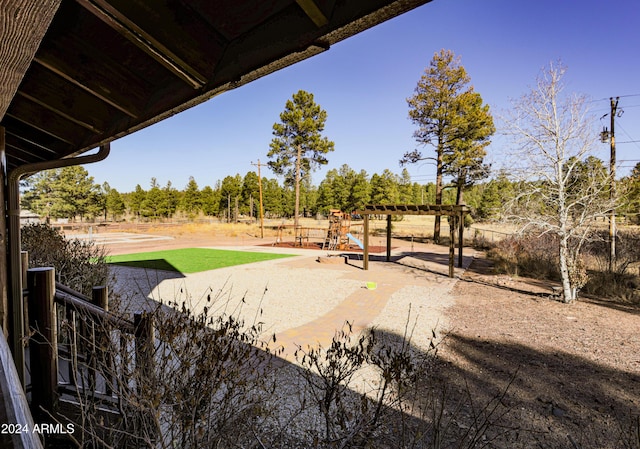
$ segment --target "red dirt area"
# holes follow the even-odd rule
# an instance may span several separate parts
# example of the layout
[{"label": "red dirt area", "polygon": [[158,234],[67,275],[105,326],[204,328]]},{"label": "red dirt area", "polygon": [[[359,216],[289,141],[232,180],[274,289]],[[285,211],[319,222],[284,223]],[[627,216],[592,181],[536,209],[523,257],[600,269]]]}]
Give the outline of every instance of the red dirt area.
[{"label": "red dirt area", "polygon": [[[440,349],[441,362],[438,376],[455,386],[451,392],[451,397],[466,404],[457,423],[463,430],[472,427],[476,415],[485,416],[492,412],[488,419],[492,427],[486,438],[497,438],[487,447],[514,448],[553,448],[596,449],[640,448],[640,304],[594,298],[582,298],[572,304],[565,304],[548,298],[549,289],[536,280],[494,275],[490,261],[482,256],[475,260],[453,290],[457,302],[448,311],[452,328]],[[473,408],[469,409],[465,398],[473,397]]]},{"label": "red dirt area", "polygon": [[[264,244],[260,246],[276,247],[287,248],[296,248],[318,250],[323,250],[323,244],[316,242],[303,242],[301,247],[299,243],[291,241],[285,241],[274,244]],[[370,253],[381,253],[386,252],[386,246],[370,245],[369,250]],[[358,246],[356,245],[348,245],[348,246],[340,250],[341,251],[360,253],[364,251]],[[391,250],[395,249],[393,246]]]}]

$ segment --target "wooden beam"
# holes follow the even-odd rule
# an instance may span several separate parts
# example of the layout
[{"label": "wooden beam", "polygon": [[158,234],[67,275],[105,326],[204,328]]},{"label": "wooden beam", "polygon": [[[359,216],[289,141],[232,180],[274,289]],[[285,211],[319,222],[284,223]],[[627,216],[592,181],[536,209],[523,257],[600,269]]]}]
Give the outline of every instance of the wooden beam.
[{"label": "wooden beam", "polygon": [[45,68],[39,64],[33,64],[24,79],[18,93],[23,96],[93,132],[101,133],[107,130],[110,124],[117,115],[124,114],[120,110],[115,108],[96,96],[79,87],[75,84]]},{"label": "wooden beam", "polygon": [[364,245],[363,256],[363,266],[364,270],[368,270],[369,260],[369,215],[364,215],[363,232],[363,241]]},{"label": "wooden beam", "polygon": [[453,222],[455,220],[449,220],[449,260],[449,277],[452,278],[454,277],[454,273],[455,247],[455,226]]},{"label": "wooden beam", "polygon": [[32,60],[62,0],[14,0],[0,2],[0,61],[2,61],[2,70],[0,70],[0,120],[4,116]]},{"label": "wooden beam", "polygon": [[462,267],[463,263],[463,250],[464,228],[464,214],[461,212],[457,219],[459,223],[458,249],[458,267]]},{"label": "wooden beam", "polygon": [[182,80],[189,84],[195,89],[199,89],[207,83],[207,77],[203,75],[160,42],[153,36],[144,30],[105,0],[75,0],[84,8],[117,32],[123,36]]},{"label": "wooden beam", "polygon": [[308,17],[313,21],[315,25],[319,28],[328,24],[329,22],[327,18],[317,5],[314,0],[296,0],[296,2],[303,10]]},{"label": "wooden beam", "polygon": [[387,215],[386,222],[386,260],[388,263],[391,259],[391,248],[392,224],[391,215]]},{"label": "wooden beam", "polygon": [[29,343],[30,362],[32,393],[32,409],[37,422],[47,422],[51,419],[49,415],[54,413],[58,399],[57,385],[58,381],[58,360],[56,311],[54,302],[55,290],[55,271],[53,267],[31,268],[27,272],[29,328],[34,331]]},{"label": "wooden beam", "polygon": [[37,130],[71,146],[76,142],[85,140],[95,133],[61,115],[57,114],[35,102],[28,98],[18,95],[7,112],[7,116],[27,125],[32,128]]},{"label": "wooden beam", "polygon": [[142,114],[152,92],[147,80],[141,78],[132,72],[119,61],[113,59],[87,41],[83,40],[72,34],[64,34],[63,24],[53,23],[52,30],[61,35],[55,41],[45,41],[34,59],[38,64],[72,84],[131,117],[136,118]]}]

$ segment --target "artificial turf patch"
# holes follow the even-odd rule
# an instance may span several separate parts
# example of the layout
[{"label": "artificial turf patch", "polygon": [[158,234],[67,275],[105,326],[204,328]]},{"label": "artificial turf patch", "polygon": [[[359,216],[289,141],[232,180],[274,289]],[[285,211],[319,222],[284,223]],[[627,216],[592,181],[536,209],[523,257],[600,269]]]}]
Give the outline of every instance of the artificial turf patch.
[{"label": "artificial turf patch", "polygon": [[135,267],[179,272],[184,273],[193,273],[220,268],[293,256],[289,254],[281,254],[226,250],[197,248],[180,249],[110,256],[106,258],[107,263]]}]

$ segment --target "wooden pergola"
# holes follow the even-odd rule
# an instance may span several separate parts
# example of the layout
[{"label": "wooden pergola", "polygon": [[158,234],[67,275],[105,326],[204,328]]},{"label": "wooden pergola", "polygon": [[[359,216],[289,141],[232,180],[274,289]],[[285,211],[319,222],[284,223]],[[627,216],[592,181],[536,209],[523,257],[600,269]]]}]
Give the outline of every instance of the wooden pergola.
[{"label": "wooden pergola", "polygon": [[[387,224],[386,229],[386,260],[390,262],[391,256],[391,217],[394,215],[428,215],[457,217],[453,222],[457,224],[458,232],[458,267],[462,267],[463,253],[464,215],[471,212],[470,207],[465,205],[408,205],[365,205],[362,209],[357,212],[364,217],[363,243],[364,249],[363,268],[368,271],[369,259],[369,220],[371,215],[386,215]],[[450,223],[449,260],[449,277],[454,277],[455,241],[455,236],[456,226]]]}]

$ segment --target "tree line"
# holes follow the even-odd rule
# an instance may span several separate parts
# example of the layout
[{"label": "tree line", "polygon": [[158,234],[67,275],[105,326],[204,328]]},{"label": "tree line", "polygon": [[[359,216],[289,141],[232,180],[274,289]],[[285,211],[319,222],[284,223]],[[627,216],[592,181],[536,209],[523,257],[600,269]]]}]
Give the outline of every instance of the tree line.
[{"label": "tree line", "polygon": [[[125,218],[151,220],[179,217],[194,218],[198,216],[218,217],[222,219],[236,220],[242,217],[257,217],[259,213],[260,182],[257,173],[249,170],[244,176],[237,174],[217,181],[211,186],[200,187],[192,176],[183,189],[177,189],[170,180],[163,187],[153,177],[147,189],[138,184],[132,192],[120,192],[107,183],[97,184],[84,167],[75,166],[41,172],[27,179],[23,186],[22,207],[31,211],[46,219],[91,220],[101,219],[117,221]],[[364,170],[356,171],[346,164],[337,169],[329,170],[323,180],[317,185],[312,184],[309,175],[302,179],[299,192],[301,216],[313,216],[327,214],[332,208],[352,213],[366,203],[391,204],[397,203],[416,204],[427,204],[433,202],[435,197],[435,188],[434,184],[421,185],[413,181],[405,168],[399,175],[386,168],[382,173],[370,175]],[[275,178],[262,177],[262,190],[264,213],[267,218],[293,217],[295,212],[295,187]]]},{"label": "tree line", "polygon": [[[22,206],[46,219],[91,220],[100,219],[114,221],[128,219],[153,220],[174,218],[217,217],[225,221],[259,216],[259,178],[253,170],[243,175],[227,176],[212,185],[201,188],[192,176],[185,187],[179,190],[169,181],[162,187],[154,177],[146,190],[138,184],[132,192],[120,192],[107,183],[97,184],[84,167],[76,166],[42,172],[29,178],[23,186]],[[353,213],[365,204],[434,204],[436,196],[436,183],[421,184],[413,181],[405,168],[399,175],[388,169],[370,176],[365,170],[356,171],[345,163],[340,168],[329,170],[318,185],[313,185],[308,177],[303,180],[300,189],[300,205],[304,216],[326,215],[332,208]],[[503,218],[505,207],[523,187],[508,177],[506,172],[498,172],[492,179],[468,186],[464,201],[473,208],[473,218],[477,220],[491,220]],[[264,213],[267,218],[293,217],[295,206],[295,192],[292,186],[272,178],[262,177]],[[621,190],[628,193],[618,210],[621,215],[627,215],[633,223],[640,221],[637,214],[640,204],[640,163],[628,176],[620,180]],[[586,183],[588,174],[599,171],[606,179],[606,167],[603,161],[592,156],[582,162],[574,171],[574,186]],[[443,204],[456,204],[456,191],[452,182],[443,190]]]}]

